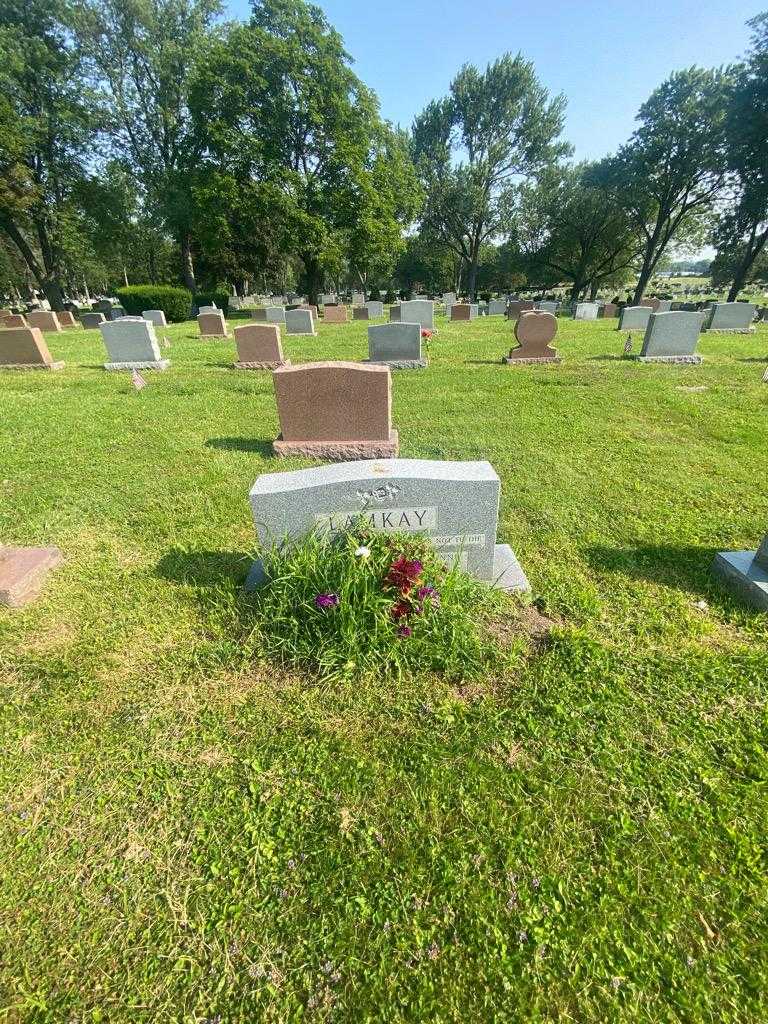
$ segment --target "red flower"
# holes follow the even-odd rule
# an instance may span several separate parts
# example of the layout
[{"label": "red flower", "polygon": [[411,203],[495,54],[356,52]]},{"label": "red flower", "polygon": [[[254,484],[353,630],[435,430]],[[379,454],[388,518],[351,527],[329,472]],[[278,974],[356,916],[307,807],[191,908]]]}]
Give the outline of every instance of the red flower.
[{"label": "red flower", "polygon": [[425,339],[429,339],[431,338],[433,333],[431,330],[427,329],[422,329],[421,333],[421,337]]},{"label": "red flower", "polygon": [[391,615],[396,621],[407,616],[411,610],[410,606],[405,601],[398,601],[391,607]]},{"label": "red flower", "polygon": [[423,568],[421,561],[416,559],[410,560],[401,555],[390,567],[388,574],[385,579],[385,584],[396,587],[403,593],[407,593],[412,589],[413,585],[419,581]]}]

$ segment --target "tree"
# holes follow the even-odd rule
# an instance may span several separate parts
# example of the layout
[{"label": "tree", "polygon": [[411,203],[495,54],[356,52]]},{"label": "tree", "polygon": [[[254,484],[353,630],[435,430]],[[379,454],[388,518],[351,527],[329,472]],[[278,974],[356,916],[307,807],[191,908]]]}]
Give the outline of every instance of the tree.
[{"label": "tree", "polygon": [[379,117],[376,98],[353,73],[340,36],[328,23],[320,10],[299,0],[255,0],[250,24],[230,26],[223,39],[212,46],[198,73],[192,95],[193,120],[204,154],[197,172],[196,194],[200,208],[219,204],[223,194],[245,219],[261,225],[255,236],[265,247],[253,256],[265,262],[279,254],[300,257],[304,270],[303,281],[311,301],[315,302],[327,275],[338,279],[351,261],[362,278],[392,263],[400,247],[400,221],[407,222],[415,206],[415,178],[409,170],[401,140]]},{"label": "tree", "polygon": [[548,92],[539,82],[531,63],[507,53],[480,73],[473,65],[465,65],[450,85],[450,96],[430,103],[414,122],[412,149],[427,197],[420,220],[423,228],[446,243],[467,265],[467,291],[475,298],[478,263],[482,245],[507,232],[513,214],[514,179],[534,175],[569,151],[566,145],[555,141],[562,129],[565,100],[561,95],[550,101]]},{"label": "tree", "polygon": [[748,23],[752,29],[752,48],[746,63],[737,69],[735,86],[726,122],[728,164],[736,179],[736,196],[734,206],[720,218],[715,234],[717,250],[716,274],[729,277],[730,289],[727,301],[734,301],[741,290],[755,274],[768,243],[768,152],[765,145],[768,134],[768,13],[763,13]]},{"label": "tree", "polygon": [[431,294],[451,290],[458,292],[460,288],[460,269],[459,262],[454,252],[443,242],[432,239],[421,234],[414,234],[405,239],[405,247],[396,265],[394,276],[398,284],[404,291],[411,293],[417,285],[425,289]]},{"label": "tree", "polygon": [[603,283],[621,278],[636,261],[640,247],[637,233],[626,210],[622,207],[617,190],[611,183],[605,164],[583,162],[572,167],[554,168],[544,173],[538,182],[522,187],[519,220],[519,243],[529,259],[529,276],[541,283],[571,282],[571,300],[575,300],[588,288],[594,295]]},{"label": "tree", "polygon": [[184,284],[193,291],[195,287],[193,251],[193,206],[191,186],[201,155],[198,138],[193,130],[187,100],[195,62],[208,46],[212,23],[220,8],[219,0],[80,0],[77,9],[77,28],[88,55],[94,82],[105,92],[111,113],[109,129],[113,153],[134,171],[144,191],[143,199],[149,215],[157,214],[177,240],[180,248]]},{"label": "tree", "polygon": [[712,214],[713,206],[722,193],[727,180],[725,122],[732,80],[728,72],[693,68],[673,73],[644,103],[638,114],[639,127],[611,163],[611,173],[622,202],[643,242],[639,273],[633,301],[639,302],[660,261],[673,240],[692,239],[704,231],[703,221]]},{"label": "tree", "polygon": [[98,108],[84,81],[81,55],[65,20],[66,9],[60,0],[0,0],[0,230],[17,250],[35,282],[55,310],[63,310],[66,248],[77,236],[76,188],[87,178],[87,167],[92,159],[94,134],[98,127]]}]

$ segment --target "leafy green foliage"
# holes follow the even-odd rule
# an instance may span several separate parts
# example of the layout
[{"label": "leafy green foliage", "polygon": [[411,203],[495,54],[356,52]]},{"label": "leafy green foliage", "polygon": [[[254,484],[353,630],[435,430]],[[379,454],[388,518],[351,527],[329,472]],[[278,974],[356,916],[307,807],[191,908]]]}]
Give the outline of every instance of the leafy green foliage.
[{"label": "leafy green foliage", "polygon": [[552,100],[536,76],[532,63],[506,53],[482,71],[467,63],[451,83],[449,96],[430,103],[414,122],[412,150],[426,196],[420,220],[425,233],[445,243],[467,266],[467,290],[474,299],[480,251],[483,244],[510,229],[514,204],[513,179],[537,174],[569,151],[569,146],[556,141],[562,128],[565,99],[561,95]]},{"label": "leafy green foliage", "polygon": [[139,315],[146,309],[161,309],[169,322],[180,322],[189,320],[192,302],[192,295],[187,289],[162,285],[132,285],[117,289],[116,296],[129,315]]},{"label": "leafy green foliage", "polygon": [[229,293],[223,290],[213,290],[211,291],[199,291],[195,293],[194,301],[197,306],[206,305],[214,305],[226,314],[229,306]]},{"label": "leafy green foliage", "polygon": [[[265,558],[266,582],[257,595],[259,645],[263,655],[282,665],[302,669],[330,678],[349,676],[386,676],[394,681],[423,672],[435,672],[450,678],[474,678],[493,669],[499,654],[481,624],[482,618],[499,610],[504,600],[491,588],[477,583],[459,569],[449,569],[425,540],[415,535],[379,534],[354,529],[330,541],[314,534],[286,550],[269,553]],[[399,558],[419,567],[412,580],[390,580]]]}]

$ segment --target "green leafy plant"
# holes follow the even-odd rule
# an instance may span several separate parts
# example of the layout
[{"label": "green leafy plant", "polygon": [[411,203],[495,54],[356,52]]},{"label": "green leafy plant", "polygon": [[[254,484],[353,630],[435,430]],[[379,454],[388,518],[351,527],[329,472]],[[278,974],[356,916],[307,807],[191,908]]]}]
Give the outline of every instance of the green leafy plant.
[{"label": "green leafy plant", "polygon": [[178,287],[146,284],[125,286],[117,290],[116,296],[129,315],[140,315],[146,309],[161,309],[169,322],[181,322],[189,319],[193,295],[187,289]]},{"label": "green leafy plant", "polygon": [[386,292],[384,299],[385,304],[393,304],[397,302],[397,297],[394,291],[390,287]]},{"label": "green leafy plant", "polygon": [[306,668],[324,677],[361,676],[390,673],[395,677],[431,671],[453,678],[476,677],[489,671],[501,655],[483,625],[506,598],[501,593],[472,579],[458,567],[448,567],[426,538],[418,535],[381,533],[355,529],[329,539],[313,532],[297,544],[269,552],[264,559],[266,581],[257,593],[260,624],[257,645],[264,655],[284,665]]},{"label": "green leafy plant", "polygon": [[226,314],[228,312],[229,294],[224,290],[213,290],[204,292],[199,291],[195,293],[194,300],[195,304],[199,307],[205,305],[214,305]]}]

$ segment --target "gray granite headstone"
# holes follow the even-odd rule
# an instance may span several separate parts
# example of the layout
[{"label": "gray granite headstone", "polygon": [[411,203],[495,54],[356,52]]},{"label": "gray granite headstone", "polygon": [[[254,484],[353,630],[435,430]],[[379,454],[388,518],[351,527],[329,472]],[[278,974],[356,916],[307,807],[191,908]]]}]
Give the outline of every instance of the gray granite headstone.
[{"label": "gray granite headstone", "polygon": [[506,301],[503,299],[491,299],[488,304],[488,310],[487,315],[491,316],[498,315],[504,316],[506,309]]},{"label": "gray granite headstone", "polygon": [[81,321],[84,328],[89,329],[98,327],[105,322],[105,317],[103,313],[99,312],[81,313]]},{"label": "gray granite headstone", "polygon": [[757,551],[737,551],[719,552],[715,558],[712,569],[734,593],[746,602],[763,611],[768,611],[768,535],[766,535]]},{"label": "gray granite headstone", "polygon": [[272,323],[286,323],[286,311],[284,306],[267,306],[265,309],[265,313],[266,321]]},{"label": "gray granite headstone", "polygon": [[659,299],[658,304],[656,311],[658,313],[671,311],[672,304],[672,300],[667,300]]},{"label": "gray granite headstone", "polygon": [[[270,549],[315,530],[330,536],[358,523],[368,529],[426,534],[449,563],[457,562],[473,577],[507,590],[526,591],[531,588],[510,546],[496,544],[501,481],[489,462],[460,462],[421,460],[388,459],[341,463],[292,472],[262,474],[253,485],[249,498],[261,548]],[[246,587],[257,587],[264,577],[260,561],[255,562]]]},{"label": "gray granite headstone", "polygon": [[707,330],[718,331],[729,331],[751,333],[753,329],[752,324],[757,306],[751,303],[735,302],[714,303],[710,321],[707,326]]},{"label": "gray granite headstone", "polygon": [[142,312],[142,317],[151,322],[154,326],[165,327],[167,326],[166,318],[163,310],[151,309],[153,310],[146,310]]},{"label": "gray granite headstone", "polygon": [[218,312],[219,311],[218,307],[214,304],[210,305],[202,305],[198,307],[198,315],[201,314]]},{"label": "gray granite headstone", "polygon": [[621,313],[619,323],[619,330],[645,330],[648,324],[651,313],[650,307],[644,306],[626,306]]},{"label": "gray granite headstone", "polygon": [[120,306],[115,306],[110,309],[109,316],[111,320],[115,320],[120,319],[126,317],[126,311],[124,307]]},{"label": "gray granite headstone", "polygon": [[401,304],[395,304],[389,307],[389,322],[401,322]]},{"label": "gray granite headstone", "polygon": [[421,356],[421,324],[399,322],[368,327],[369,355],[369,362],[386,364],[393,369],[412,369],[425,368],[429,362]]},{"label": "gray granite headstone", "polygon": [[400,308],[400,321],[408,323],[419,323],[423,329],[434,330],[434,304],[431,300],[425,299],[415,299],[401,303]]},{"label": "gray granite headstone", "polygon": [[557,313],[560,305],[558,301],[549,301],[545,300],[537,303],[536,306],[540,311],[552,313],[553,315]]},{"label": "gray granite headstone", "polygon": [[107,370],[124,370],[152,368],[165,371],[171,361],[162,359],[153,324],[140,317],[125,317],[117,321],[105,322],[99,326],[108,354],[108,360],[104,365]]},{"label": "gray granite headstone", "polygon": [[701,357],[695,353],[702,323],[702,315],[697,312],[669,312],[651,313],[644,337],[641,353],[637,358],[642,361],[659,361],[701,363]]},{"label": "gray granite headstone", "polygon": [[457,296],[455,292],[447,292],[442,295],[442,301],[447,305],[451,305],[455,303],[457,299]]},{"label": "gray granite headstone", "polygon": [[289,310],[284,312],[284,322],[286,326],[286,333],[289,335],[316,335],[314,318],[311,310],[299,309]]},{"label": "gray granite headstone", "polygon": [[364,303],[364,305],[368,310],[369,316],[371,319],[383,317],[384,315],[384,306],[382,301],[370,300]]},{"label": "gray granite headstone", "polygon": [[574,316],[576,320],[596,320],[598,316],[599,304],[595,302],[584,302],[577,304]]}]

